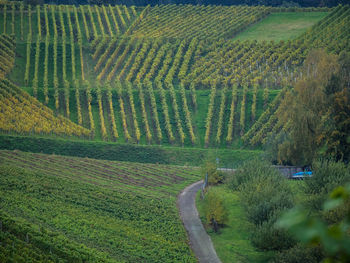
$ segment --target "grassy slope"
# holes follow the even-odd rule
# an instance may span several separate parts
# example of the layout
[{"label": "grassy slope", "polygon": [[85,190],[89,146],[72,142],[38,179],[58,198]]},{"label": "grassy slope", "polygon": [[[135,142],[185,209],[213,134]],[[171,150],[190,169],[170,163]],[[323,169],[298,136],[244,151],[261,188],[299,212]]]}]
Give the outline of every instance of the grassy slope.
[{"label": "grassy slope", "polygon": [[268,41],[272,40],[276,41],[292,39],[304,32],[310,27],[317,22],[323,18],[329,13],[326,12],[284,12],[280,13],[273,13],[259,23],[253,25],[238,35],[235,39],[244,40],[264,40]]},{"label": "grassy slope", "polygon": [[85,157],[108,160],[114,160],[147,163],[171,164],[182,165],[198,166],[202,164],[203,160],[210,156],[214,156],[219,158],[221,167],[233,168],[242,162],[253,157],[259,157],[262,152],[257,150],[240,150],[218,149],[189,148],[158,146],[154,145],[152,146],[129,144],[106,142],[94,142],[76,139],[74,140],[66,138],[51,138],[35,136],[30,137],[24,136],[0,135],[0,149],[18,150],[30,152],[40,152],[50,154],[57,154],[61,155]]},{"label": "grassy slope", "polygon": [[173,166],[149,165],[95,160],[91,159],[7,151],[0,151],[0,197],[2,205],[0,218],[3,223],[0,238],[8,257],[18,260],[22,256],[27,263],[35,256],[26,254],[35,249],[46,256],[73,262],[85,261],[92,262],[177,262],[181,260],[188,262],[196,262],[186,242],[186,236],[176,208],[176,195],[186,185],[198,180],[197,171]]}]

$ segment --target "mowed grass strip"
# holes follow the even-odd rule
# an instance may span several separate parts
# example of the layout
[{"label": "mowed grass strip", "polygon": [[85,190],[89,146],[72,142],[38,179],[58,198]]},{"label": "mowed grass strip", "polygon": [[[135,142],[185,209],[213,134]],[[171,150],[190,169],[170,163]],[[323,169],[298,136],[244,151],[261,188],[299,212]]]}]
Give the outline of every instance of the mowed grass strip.
[{"label": "mowed grass strip", "polygon": [[276,41],[293,39],[297,37],[328,14],[328,12],[283,12],[279,13],[271,13],[268,17],[253,25],[248,28],[236,37],[233,39],[238,40],[255,40],[262,41],[264,40],[269,41],[271,40]]}]

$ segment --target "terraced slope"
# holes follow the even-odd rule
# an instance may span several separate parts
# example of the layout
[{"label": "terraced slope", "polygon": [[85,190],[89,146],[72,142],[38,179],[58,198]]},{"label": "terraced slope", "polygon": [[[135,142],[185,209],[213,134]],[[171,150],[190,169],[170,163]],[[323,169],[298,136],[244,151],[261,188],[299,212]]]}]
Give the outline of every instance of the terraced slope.
[{"label": "terraced slope", "polygon": [[181,167],[117,162],[39,154],[8,151],[0,151],[0,198],[2,205],[0,216],[2,230],[0,234],[0,261],[8,257],[17,261],[34,262],[52,261],[69,262],[83,261],[96,262],[196,262],[186,242],[186,236],[176,208],[176,196],[183,187],[199,179],[197,171]]}]

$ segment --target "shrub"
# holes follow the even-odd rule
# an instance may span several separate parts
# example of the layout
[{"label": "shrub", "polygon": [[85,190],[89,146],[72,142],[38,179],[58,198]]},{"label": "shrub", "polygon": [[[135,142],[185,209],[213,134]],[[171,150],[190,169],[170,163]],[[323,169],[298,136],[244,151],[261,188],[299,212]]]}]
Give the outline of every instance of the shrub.
[{"label": "shrub", "polygon": [[244,164],[233,174],[226,178],[226,182],[229,189],[239,191],[239,195],[248,220],[254,224],[254,229],[251,238],[253,245],[258,248],[264,250],[279,250],[287,249],[295,245],[295,241],[289,233],[282,229],[278,229],[274,226],[278,216],[282,211],[294,206],[292,192],[287,182],[287,179],[268,163],[258,160],[252,160]]},{"label": "shrub", "polygon": [[223,198],[221,197],[220,193],[217,189],[211,188],[210,188],[206,195],[205,195],[203,208],[207,222],[212,226],[215,232],[217,232],[219,226],[223,226],[227,221],[227,211],[225,207],[224,206]]},{"label": "shrub", "polygon": [[280,211],[279,211],[270,217],[259,225],[256,225],[255,230],[252,235],[251,240],[253,245],[258,248],[262,250],[276,250],[280,251],[284,249],[289,249],[295,245],[295,241],[292,237],[287,231],[283,229],[279,229],[275,227],[275,223],[277,219],[277,214],[280,214]]},{"label": "shrub", "polygon": [[350,262],[350,252],[349,248],[350,240],[350,213],[349,209],[350,199],[350,184],[338,187],[333,190],[328,199],[323,205],[323,212],[332,211],[341,208],[345,208],[342,220],[339,218],[337,223],[328,224],[318,216],[310,216],[309,211],[299,207],[293,209],[284,214],[276,223],[276,227],[288,230],[292,234],[302,243],[306,245],[310,245],[320,248],[320,253],[316,254],[321,258],[325,259],[321,262]]},{"label": "shrub", "polygon": [[208,184],[211,185],[215,185],[223,181],[223,174],[218,171],[217,168],[215,161],[209,160],[207,160],[202,166],[201,170],[201,174],[204,180],[207,173],[208,175]]},{"label": "shrub", "polygon": [[312,247],[303,245],[299,244],[287,250],[282,251],[277,254],[273,260],[272,263],[298,263],[302,262],[315,263],[321,262],[322,258],[323,258],[322,253],[322,251],[320,247]]},{"label": "shrub", "polygon": [[317,210],[321,210],[323,202],[325,201],[329,192],[333,189],[350,181],[350,167],[341,162],[337,162],[330,160],[318,160],[313,163],[312,168],[313,172],[313,176],[305,180],[305,191],[309,196],[307,202],[313,209]]},{"label": "shrub", "polygon": [[292,207],[293,205],[293,200],[291,190],[285,178],[275,169],[265,162],[257,160],[253,160],[245,163],[232,175],[226,180],[228,187],[233,190],[239,190],[241,200],[249,221],[253,222],[254,224],[258,225],[265,221],[267,221],[272,214],[279,210]]},{"label": "shrub", "polygon": [[314,162],[312,166],[313,172],[313,176],[305,180],[306,184],[306,192],[312,194],[320,194],[329,193],[333,189],[338,186],[343,184],[348,181],[350,181],[350,170],[348,166],[341,162],[337,162],[330,160],[319,160]]},{"label": "shrub", "polygon": [[246,183],[256,177],[265,176],[275,175],[279,175],[277,170],[272,167],[271,166],[271,165],[267,163],[257,159],[247,162],[243,163],[237,170],[237,171],[227,177],[226,183],[229,189],[234,190],[238,190],[241,185]]},{"label": "shrub", "polygon": [[249,221],[253,222],[255,224],[260,224],[263,222],[268,220],[271,215],[276,211],[293,207],[293,198],[290,187],[287,183],[285,178],[280,175],[274,175],[268,176],[258,176],[243,185],[242,185],[240,194],[242,202],[244,207]]}]

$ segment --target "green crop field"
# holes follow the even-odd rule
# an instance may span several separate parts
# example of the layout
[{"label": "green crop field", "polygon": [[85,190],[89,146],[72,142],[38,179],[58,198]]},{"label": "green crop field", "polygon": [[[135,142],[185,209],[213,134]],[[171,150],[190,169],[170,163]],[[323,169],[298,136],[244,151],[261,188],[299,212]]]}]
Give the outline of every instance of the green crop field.
[{"label": "green crop field", "polygon": [[186,236],[177,212],[175,199],[180,190],[190,183],[198,180],[198,171],[190,168],[147,164],[115,162],[83,158],[64,157],[52,155],[24,153],[17,151],[0,151],[0,198],[2,206],[0,214],[1,230],[0,262],[6,262],[6,257],[11,257],[17,262],[50,262],[75,262],[83,259],[89,262],[197,262],[186,243]]},{"label": "green crop field", "polygon": [[322,19],[329,13],[326,12],[283,12],[279,13],[273,13],[258,23],[251,26],[244,31],[234,39],[245,40],[272,41],[270,40],[278,41],[282,40],[287,41],[287,40],[296,38],[303,33],[309,28]]}]

